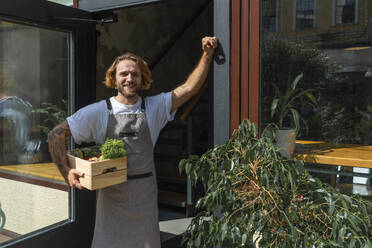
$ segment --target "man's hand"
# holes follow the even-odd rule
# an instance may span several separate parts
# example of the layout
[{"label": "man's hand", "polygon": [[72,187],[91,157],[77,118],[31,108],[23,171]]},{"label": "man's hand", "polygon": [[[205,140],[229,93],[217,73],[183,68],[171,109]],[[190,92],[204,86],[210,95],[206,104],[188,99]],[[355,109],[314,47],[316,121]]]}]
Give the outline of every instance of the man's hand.
[{"label": "man's hand", "polygon": [[70,169],[68,173],[67,178],[68,182],[71,187],[75,187],[79,189],[82,189],[82,187],[80,183],[79,179],[84,176],[84,173],[81,172],[75,169]]},{"label": "man's hand", "polygon": [[202,50],[209,55],[213,55],[215,48],[217,48],[217,38],[215,37],[204,37],[202,40]]}]

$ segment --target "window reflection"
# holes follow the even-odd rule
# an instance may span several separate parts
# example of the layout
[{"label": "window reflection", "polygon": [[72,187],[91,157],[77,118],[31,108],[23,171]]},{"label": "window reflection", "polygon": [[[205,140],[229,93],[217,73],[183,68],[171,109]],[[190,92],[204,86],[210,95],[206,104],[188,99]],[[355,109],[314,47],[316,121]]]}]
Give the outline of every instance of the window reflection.
[{"label": "window reflection", "polygon": [[296,29],[303,29],[310,28],[314,27],[315,9],[315,0],[296,0]]},{"label": "window reflection", "polygon": [[0,207],[2,215],[0,222],[0,247],[2,242],[25,235],[69,218],[69,205],[68,188],[55,165],[51,162],[47,145],[47,134],[49,130],[66,118],[69,78],[68,71],[69,57],[69,33],[33,27],[0,20],[0,190]]},{"label": "window reflection", "polygon": [[[285,92],[299,75],[304,75],[296,86],[298,90],[304,92],[310,90],[316,100],[317,104],[313,104],[305,94],[295,99],[291,106],[298,111],[300,119],[300,128],[297,139],[317,141],[340,144],[372,145],[372,135],[370,131],[372,124],[372,61],[372,25],[370,21],[372,17],[372,3],[368,0],[326,0],[322,1],[308,0],[280,0],[276,1],[263,1],[261,8],[262,21],[261,52],[261,122],[262,128],[270,123],[278,123],[278,117],[272,112],[273,100],[278,97],[278,92]],[[269,20],[275,20],[278,28],[276,32],[270,32]],[[294,126],[293,119],[287,117],[283,121],[285,126]],[[355,178],[341,179],[350,182],[356,182]],[[356,181],[366,184],[366,179]],[[277,8],[276,12],[268,10]]]},{"label": "window reflection", "polygon": [[263,12],[262,19],[262,30],[265,32],[276,32],[277,30],[277,14],[278,6],[277,4],[278,0],[263,0],[262,3],[262,14]]},{"label": "window reflection", "polygon": [[344,24],[355,23],[356,21],[356,17],[355,13],[356,7],[356,0],[336,0],[335,5],[335,23],[338,24]]}]

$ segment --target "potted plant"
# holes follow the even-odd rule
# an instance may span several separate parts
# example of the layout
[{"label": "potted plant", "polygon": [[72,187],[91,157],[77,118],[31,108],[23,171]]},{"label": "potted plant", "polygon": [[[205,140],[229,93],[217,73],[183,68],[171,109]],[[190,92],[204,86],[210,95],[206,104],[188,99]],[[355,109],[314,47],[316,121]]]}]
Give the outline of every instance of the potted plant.
[{"label": "potted plant", "polygon": [[313,96],[314,89],[309,89],[303,90],[298,87],[299,82],[303,78],[303,74],[301,73],[293,80],[289,87],[282,92],[277,85],[273,84],[275,95],[271,105],[271,117],[277,129],[276,134],[277,146],[283,156],[290,158],[293,156],[295,145],[296,135],[300,128],[300,124],[302,123],[306,126],[306,122],[299,112],[300,104],[306,104],[314,108],[317,106],[317,101],[314,95]]},{"label": "potted plant", "polygon": [[[31,111],[32,119],[32,128],[30,136],[30,140],[26,142],[26,150],[32,151],[31,154],[35,153],[41,155],[38,162],[50,160],[47,143],[48,133],[56,126],[62,122],[67,118],[67,104],[66,100],[61,100],[60,104],[56,104],[49,102],[43,102],[39,108],[34,109]],[[68,142],[68,140],[65,141]]]},{"label": "potted plant", "polygon": [[68,151],[68,157],[70,166],[84,173],[84,176],[80,180],[81,185],[89,190],[93,190],[125,182],[127,178],[126,168],[127,162],[126,156],[128,152],[124,147],[124,143],[122,140],[114,139],[107,139],[102,146],[95,146],[75,149]]},{"label": "potted plant", "polygon": [[234,132],[233,137],[224,144],[211,149],[201,156],[192,156],[180,162],[179,167],[181,172],[185,171],[193,184],[200,182],[204,185],[205,195],[196,202],[198,213],[189,226],[184,237],[184,242],[188,248],[237,247],[372,247],[372,216],[371,212],[372,204],[356,195],[348,196],[340,193],[330,186],[310,176],[301,161],[283,159],[274,146],[272,133],[265,131],[258,139],[255,125],[246,120]]}]

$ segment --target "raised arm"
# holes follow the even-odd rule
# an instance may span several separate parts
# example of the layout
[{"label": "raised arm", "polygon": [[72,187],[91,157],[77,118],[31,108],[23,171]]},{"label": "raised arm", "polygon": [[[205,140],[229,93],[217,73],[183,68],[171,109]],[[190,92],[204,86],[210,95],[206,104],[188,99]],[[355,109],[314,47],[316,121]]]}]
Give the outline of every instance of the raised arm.
[{"label": "raised arm", "polygon": [[49,133],[48,138],[48,143],[49,149],[53,162],[56,163],[62,175],[71,187],[76,187],[80,189],[82,188],[78,179],[84,175],[75,169],[70,168],[67,158],[66,138],[71,136],[70,128],[66,120],[57,126]]},{"label": "raised arm", "polygon": [[172,95],[172,102],[171,113],[175,110],[190,99],[194,95],[198,92],[201,87],[206,79],[209,71],[214,52],[214,50],[217,46],[217,41],[216,37],[204,37],[202,40],[202,47],[203,53],[200,60],[198,64],[191,74],[190,74],[185,83],[179,86],[173,90]]}]

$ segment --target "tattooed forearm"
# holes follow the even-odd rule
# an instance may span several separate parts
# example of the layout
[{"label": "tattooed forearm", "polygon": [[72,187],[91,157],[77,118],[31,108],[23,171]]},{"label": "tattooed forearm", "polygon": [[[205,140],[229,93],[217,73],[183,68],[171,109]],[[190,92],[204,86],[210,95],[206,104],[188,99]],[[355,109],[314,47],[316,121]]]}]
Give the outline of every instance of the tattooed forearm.
[{"label": "tattooed forearm", "polygon": [[197,93],[205,81],[209,70],[212,58],[212,54],[203,53],[203,54],[198,64],[191,74],[188,77],[185,83],[173,90],[172,98],[172,102],[171,113],[180,106],[186,102],[194,95]]},{"label": "tattooed forearm", "polygon": [[56,139],[58,135],[60,135],[64,132],[69,131],[61,127],[57,127],[51,131],[49,135],[49,141],[50,139],[52,141]]},{"label": "tattooed forearm", "polygon": [[66,145],[65,141],[67,137],[72,135],[71,134],[67,121],[65,121],[59,125],[52,130],[49,134],[48,139],[48,143],[49,149],[53,162],[57,164],[60,171],[64,178],[66,179],[67,177],[68,172],[70,168],[68,164],[66,154],[67,152]]},{"label": "tattooed forearm", "polygon": [[204,64],[209,65],[211,61],[211,58],[207,56],[205,56],[203,60],[204,62]]}]

